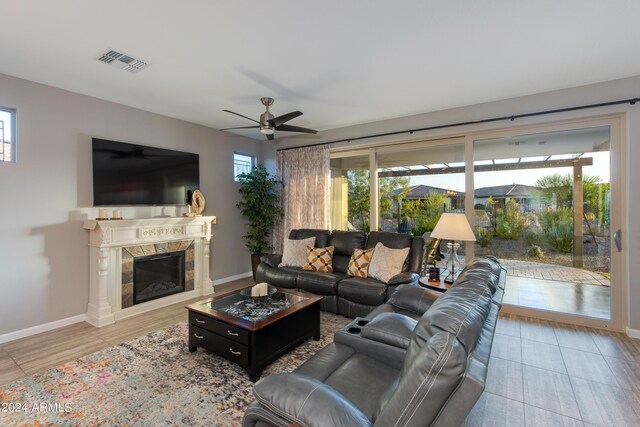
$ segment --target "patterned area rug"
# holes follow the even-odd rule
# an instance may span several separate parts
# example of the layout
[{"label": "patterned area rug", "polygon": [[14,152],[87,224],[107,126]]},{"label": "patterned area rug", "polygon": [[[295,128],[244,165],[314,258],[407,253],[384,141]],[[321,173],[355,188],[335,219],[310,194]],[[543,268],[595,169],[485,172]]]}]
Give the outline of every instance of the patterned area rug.
[{"label": "patterned area rug", "polygon": [[[200,348],[194,353],[188,353],[188,325],[184,322],[106,349],[13,383],[0,389],[0,404],[14,411],[0,411],[0,426],[58,426],[89,425],[112,426],[116,425],[171,426],[240,426],[245,408],[253,401],[252,386],[247,374],[238,366]],[[267,367],[261,376],[291,371],[333,340],[333,334],[348,322],[347,318],[323,312],[321,316],[321,341],[309,340]]]}]

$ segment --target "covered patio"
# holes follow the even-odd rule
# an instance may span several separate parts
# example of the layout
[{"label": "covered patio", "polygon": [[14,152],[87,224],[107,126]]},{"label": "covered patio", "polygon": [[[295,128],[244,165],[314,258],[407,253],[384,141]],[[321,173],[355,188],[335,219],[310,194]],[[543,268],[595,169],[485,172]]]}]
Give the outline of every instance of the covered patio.
[{"label": "covered patio", "polygon": [[561,312],[569,314],[605,319],[611,319],[611,297],[610,280],[601,274],[578,268],[526,261],[505,259],[500,259],[501,263],[507,270],[507,285],[503,303],[529,308]]}]

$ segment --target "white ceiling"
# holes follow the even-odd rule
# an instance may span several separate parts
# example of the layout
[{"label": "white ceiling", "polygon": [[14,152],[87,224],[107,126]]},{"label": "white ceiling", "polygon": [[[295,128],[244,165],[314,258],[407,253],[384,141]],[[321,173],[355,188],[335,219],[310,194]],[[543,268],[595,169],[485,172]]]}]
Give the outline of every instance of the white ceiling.
[{"label": "white ceiling", "polygon": [[[80,93],[217,128],[252,125],[249,121],[220,111],[225,108],[257,119],[264,108],[258,100],[262,95],[276,98],[272,111],[276,116],[297,109],[305,115],[288,123],[323,130],[621,78],[640,74],[640,0],[566,0],[404,1],[358,0],[290,1],[133,0],[0,0],[0,72]],[[152,66],[132,75],[94,60],[108,47],[148,60]],[[241,131],[243,135],[259,137],[258,131]]]}]

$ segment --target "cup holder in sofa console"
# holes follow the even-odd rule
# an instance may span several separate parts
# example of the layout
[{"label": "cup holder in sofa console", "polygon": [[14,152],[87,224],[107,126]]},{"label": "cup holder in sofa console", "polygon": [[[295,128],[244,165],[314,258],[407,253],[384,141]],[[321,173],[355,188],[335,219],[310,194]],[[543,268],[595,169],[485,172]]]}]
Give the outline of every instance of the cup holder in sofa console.
[{"label": "cup holder in sofa console", "polygon": [[362,319],[356,322],[358,326],[360,326],[362,327],[368,324],[370,320]]},{"label": "cup holder in sofa console", "polygon": [[362,329],[357,327],[349,327],[347,330],[348,332],[353,334],[357,334],[361,333]]}]

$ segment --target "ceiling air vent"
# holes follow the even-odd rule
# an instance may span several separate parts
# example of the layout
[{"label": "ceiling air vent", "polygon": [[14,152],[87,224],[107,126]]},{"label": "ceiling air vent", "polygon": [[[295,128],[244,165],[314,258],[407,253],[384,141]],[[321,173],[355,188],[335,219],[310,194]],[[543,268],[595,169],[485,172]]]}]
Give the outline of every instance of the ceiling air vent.
[{"label": "ceiling air vent", "polygon": [[149,62],[112,49],[108,49],[102,54],[96,58],[97,60],[131,73],[135,73],[151,65]]}]

